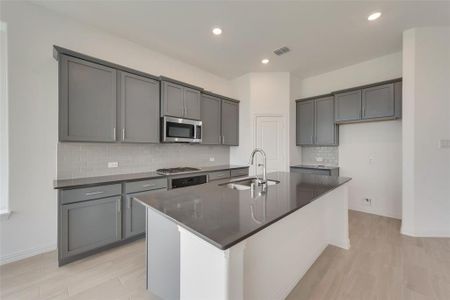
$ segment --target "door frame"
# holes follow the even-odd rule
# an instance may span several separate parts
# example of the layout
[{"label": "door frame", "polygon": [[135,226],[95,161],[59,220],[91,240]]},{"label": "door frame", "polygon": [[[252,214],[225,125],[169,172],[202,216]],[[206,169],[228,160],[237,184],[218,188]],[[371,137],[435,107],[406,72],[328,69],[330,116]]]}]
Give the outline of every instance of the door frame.
[{"label": "door frame", "polygon": [[[288,136],[286,124],[287,124],[286,120],[286,116],[282,114],[254,114],[253,119],[253,148],[254,150],[257,146],[257,129],[258,131],[257,123],[259,118],[270,117],[268,118],[272,117],[281,118],[283,128],[282,133],[282,138],[284,141],[283,157],[283,161],[282,165],[284,166],[282,171],[288,172],[289,170],[289,162],[288,164],[289,159],[288,154],[289,146],[288,139],[287,141]],[[253,166],[253,169],[255,175],[256,173],[256,166]]]}]

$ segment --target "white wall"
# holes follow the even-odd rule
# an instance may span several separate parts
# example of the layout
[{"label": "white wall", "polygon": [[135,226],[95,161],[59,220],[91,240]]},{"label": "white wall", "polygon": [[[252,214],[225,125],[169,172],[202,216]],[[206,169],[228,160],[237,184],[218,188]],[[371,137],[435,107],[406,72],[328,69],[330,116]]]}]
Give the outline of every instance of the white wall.
[{"label": "white wall", "polygon": [[56,178],[57,144],[57,63],[52,56],[52,45],[57,45],[156,75],[164,75],[194,84],[231,97],[232,86],[230,81],[192,66],[151,51],[127,40],[119,38],[56,14],[43,8],[25,2],[1,1],[1,20],[8,23],[9,81],[10,105],[9,109],[10,127],[10,205],[14,213],[9,220],[0,221],[1,229],[0,262],[10,261],[56,248],[56,224],[57,210],[56,193],[52,188],[52,182]]},{"label": "white wall", "polygon": [[[290,91],[290,74],[286,72],[270,72],[266,73],[250,73],[233,80],[234,92],[235,96],[241,100],[240,107],[240,140],[239,147],[231,147],[230,152],[230,163],[235,164],[248,164],[250,154],[255,147],[255,128],[254,123],[256,115],[279,115],[284,117],[287,131],[286,136],[289,137],[289,120],[290,115],[289,111]],[[286,164],[283,170],[288,170],[289,154],[289,138],[287,138],[284,145],[285,153],[285,160]]]},{"label": "white wall", "polygon": [[[353,209],[397,218],[401,218],[401,160],[401,121],[382,122],[340,125],[339,132],[340,136],[339,151],[339,157],[340,175],[354,178],[349,184],[349,208]],[[300,88],[296,89],[297,98],[301,98],[323,94],[338,90],[395,78],[402,77],[402,53],[398,52],[323,74],[303,79],[300,83]],[[366,206],[362,203],[364,198],[372,198],[372,206]]]},{"label": "white wall", "polygon": [[403,212],[402,233],[417,236],[435,236],[450,237],[450,148],[439,148],[440,140],[450,140],[450,27],[420,28],[405,31],[403,37],[403,108],[404,112],[403,125]]}]

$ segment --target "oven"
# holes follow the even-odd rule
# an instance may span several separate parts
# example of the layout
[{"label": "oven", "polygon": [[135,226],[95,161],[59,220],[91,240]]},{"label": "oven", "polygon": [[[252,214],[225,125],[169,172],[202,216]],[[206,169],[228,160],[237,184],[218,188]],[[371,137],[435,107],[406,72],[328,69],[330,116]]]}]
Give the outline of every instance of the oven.
[{"label": "oven", "polygon": [[186,119],[185,119],[166,116],[162,117],[161,136],[162,142],[171,143],[200,143],[202,140],[202,121]]}]

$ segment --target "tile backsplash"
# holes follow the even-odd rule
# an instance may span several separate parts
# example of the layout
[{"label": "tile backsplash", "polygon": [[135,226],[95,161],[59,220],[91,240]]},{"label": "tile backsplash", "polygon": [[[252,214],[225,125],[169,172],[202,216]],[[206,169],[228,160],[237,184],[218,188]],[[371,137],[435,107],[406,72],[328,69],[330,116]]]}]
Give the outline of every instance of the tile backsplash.
[{"label": "tile backsplash", "polygon": [[[338,147],[302,147],[302,164],[322,164],[327,165],[338,166]],[[319,159],[322,158],[322,161]]]},{"label": "tile backsplash", "polygon": [[[221,165],[229,164],[229,147],[221,146],[192,145],[188,144],[106,144],[100,143],[58,143],[58,150],[57,173],[58,179],[62,179],[86,177],[132,173],[152,171],[161,168],[188,166],[195,167]],[[118,167],[114,168],[108,168],[108,162],[118,162]],[[214,156],[214,162],[209,160]]]}]

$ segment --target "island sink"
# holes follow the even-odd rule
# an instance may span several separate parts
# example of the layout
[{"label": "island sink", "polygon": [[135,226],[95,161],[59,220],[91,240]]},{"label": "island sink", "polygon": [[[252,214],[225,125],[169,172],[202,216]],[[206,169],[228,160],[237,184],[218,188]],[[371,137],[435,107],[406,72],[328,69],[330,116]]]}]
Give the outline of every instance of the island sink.
[{"label": "island sink", "polygon": [[[239,180],[235,180],[219,184],[219,186],[227,187],[228,188],[238,190],[246,190],[251,189],[252,185],[255,187],[261,186],[262,185],[258,178],[254,177],[248,177],[250,178],[246,178]],[[265,184],[269,186],[279,184],[280,182],[281,181],[268,179]]]}]

